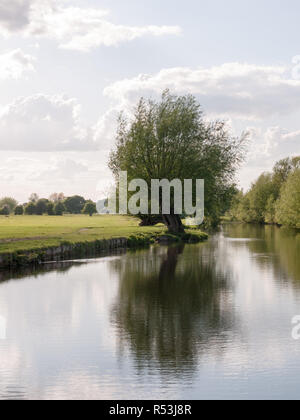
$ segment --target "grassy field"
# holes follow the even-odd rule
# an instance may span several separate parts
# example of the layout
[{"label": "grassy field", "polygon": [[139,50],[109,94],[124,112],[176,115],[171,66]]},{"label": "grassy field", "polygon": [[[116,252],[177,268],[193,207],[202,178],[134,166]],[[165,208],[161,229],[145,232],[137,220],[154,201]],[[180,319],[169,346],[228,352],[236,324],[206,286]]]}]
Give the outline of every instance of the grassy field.
[{"label": "grassy field", "polygon": [[0,216],[0,253],[13,252],[23,250],[29,250],[57,246],[66,241],[72,243],[124,237],[128,238],[132,235],[141,234],[159,234],[165,231],[164,227],[138,227],[139,221],[135,218],[123,216],[99,215],[91,217],[84,215],[64,216],[12,216],[8,217]]}]

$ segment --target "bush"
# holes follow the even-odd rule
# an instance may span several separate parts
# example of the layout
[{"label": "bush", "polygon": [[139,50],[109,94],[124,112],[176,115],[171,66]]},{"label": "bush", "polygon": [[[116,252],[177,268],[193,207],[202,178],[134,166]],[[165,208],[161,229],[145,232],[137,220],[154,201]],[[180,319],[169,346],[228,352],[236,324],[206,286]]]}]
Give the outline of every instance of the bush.
[{"label": "bush", "polygon": [[36,205],[32,202],[31,202],[27,204],[25,208],[25,214],[28,215],[32,215],[36,214]]},{"label": "bush", "polygon": [[75,214],[81,214],[82,211],[86,202],[84,198],[76,195],[76,196],[69,197],[64,201],[65,209],[68,213]]},{"label": "bush", "polygon": [[47,209],[48,201],[47,199],[39,199],[36,204],[36,214],[38,215],[42,215],[46,213],[47,213]]},{"label": "bush", "polygon": [[20,205],[16,207],[15,210],[14,214],[17,215],[23,215],[24,213],[24,209],[22,205]]},{"label": "bush", "polygon": [[55,214],[54,209],[54,203],[50,202],[47,205],[47,213],[49,216],[53,216]]},{"label": "bush", "polygon": [[65,210],[66,210],[64,204],[61,202],[59,202],[55,204],[54,209],[54,214],[58,216],[62,216]]},{"label": "bush", "polygon": [[10,208],[6,205],[4,206],[0,209],[0,215],[8,216],[10,213]]},{"label": "bush", "polygon": [[92,215],[97,213],[97,211],[96,204],[93,202],[90,201],[86,203],[82,212],[84,214],[89,214],[87,215],[94,216]]}]

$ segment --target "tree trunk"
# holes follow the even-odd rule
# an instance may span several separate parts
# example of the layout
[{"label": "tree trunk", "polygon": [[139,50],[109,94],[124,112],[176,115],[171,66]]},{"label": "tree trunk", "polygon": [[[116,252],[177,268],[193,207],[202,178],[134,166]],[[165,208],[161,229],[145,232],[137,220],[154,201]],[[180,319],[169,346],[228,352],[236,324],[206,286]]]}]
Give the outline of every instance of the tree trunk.
[{"label": "tree trunk", "polygon": [[170,280],[174,280],[177,265],[178,261],[178,257],[183,253],[185,245],[186,244],[182,243],[178,246],[172,246],[168,248],[167,254],[164,259],[161,265],[159,273],[159,281],[161,282],[165,282]]},{"label": "tree trunk", "polygon": [[180,216],[178,215],[170,214],[172,215],[163,215],[163,220],[165,225],[168,227],[169,233],[177,234],[184,233],[184,227],[181,220]]}]

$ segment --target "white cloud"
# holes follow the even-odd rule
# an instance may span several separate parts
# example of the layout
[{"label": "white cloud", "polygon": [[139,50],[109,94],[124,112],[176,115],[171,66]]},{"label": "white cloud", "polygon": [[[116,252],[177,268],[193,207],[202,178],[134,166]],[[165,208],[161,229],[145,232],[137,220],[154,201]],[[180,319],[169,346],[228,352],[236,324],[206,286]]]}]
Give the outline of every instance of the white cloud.
[{"label": "white cloud", "polygon": [[300,131],[290,131],[275,125],[265,130],[258,128],[251,128],[248,130],[250,133],[250,138],[252,145],[249,157],[250,162],[260,163],[262,165],[272,165],[273,162],[291,156],[300,155]]},{"label": "white cloud", "polygon": [[199,68],[193,69],[189,67],[164,69],[154,75],[140,75],[134,78],[121,80],[105,88],[104,94],[126,107],[135,103],[140,96],[151,96],[160,94],[164,89],[169,88],[172,92],[181,93],[190,93],[196,95],[206,112],[220,116],[234,117],[252,120],[281,115],[286,115],[300,110],[300,81],[293,80],[286,76],[288,70],[283,67],[260,66],[237,63],[228,63],[210,68]]},{"label": "white cloud", "polygon": [[151,25],[138,27],[114,24],[107,20],[108,11],[100,9],[72,7],[67,7],[60,4],[61,2],[57,0],[4,0],[4,4],[0,8],[0,33],[7,36],[16,32],[21,32],[25,36],[43,37],[57,41],[60,47],[62,48],[86,52],[101,46],[116,46],[123,42],[127,42],[148,35],[154,36],[173,35],[178,35],[181,31],[180,27],[176,26],[159,26]]},{"label": "white cloud", "polygon": [[75,99],[70,99],[60,95],[56,96],[37,95],[29,97],[16,99],[15,101],[4,108],[0,114],[0,150],[38,151],[47,152],[45,151],[90,150],[95,150],[97,147],[93,139],[92,130],[84,127],[80,120],[80,107]]},{"label": "white cloud", "polygon": [[6,34],[10,32],[18,31],[26,27],[29,23],[29,19],[30,7],[33,2],[32,0],[1,0],[0,5],[0,33]]},{"label": "white cloud", "polygon": [[33,152],[29,153],[19,152],[1,152],[0,177],[0,190],[3,195],[12,194],[17,197],[20,201],[25,202],[32,192],[37,192],[40,197],[47,197],[55,191],[62,191],[67,195],[83,194],[86,197],[96,200],[102,197],[102,192],[107,190],[112,182],[112,176],[110,172],[107,168],[107,155],[101,151],[91,151],[83,154],[79,151],[75,152]]},{"label": "white cloud", "polygon": [[277,161],[292,156],[299,156],[300,152],[300,131],[293,131],[277,126],[271,126],[266,129],[259,127],[251,127],[246,129],[250,133],[249,140],[250,138],[249,151],[247,160],[239,172],[240,185],[246,190],[247,190],[252,182],[263,172],[271,171]]},{"label": "white cloud", "polygon": [[11,79],[18,79],[22,77],[26,72],[34,71],[35,57],[24,53],[21,49],[17,49],[12,51],[0,54],[0,80]]},{"label": "white cloud", "polygon": [[69,158],[59,159],[52,158],[48,165],[44,163],[38,172],[32,173],[29,179],[31,181],[48,182],[52,183],[54,178],[58,182],[62,180],[74,181],[75,178],[88,171],[88,167],[87,163]]},{"label": "white cloud", "polygon": [[[122,110],[128,112],[140,96],[159,96],[164,88],[169,88],[177,94],[189,92],[195,95],[202,104],[208,118],[219,116],[229,118],[233,131],[239,134],[241,129],[249,129],[251,136],[251,144],[248,161],[242,173],[242,183],[245,187],[262,171],[271,169],[276,161],[289,155],[299,154],[300,132],[281,128],[278,116],[285,115],[300,111],[299,95],[300,91],[300,82],[287,78],[284,68],[257,66],[234,63],[206,69],[202,68],[193,69],[185,68],[165,69],[154,75],[139,76],[131,79],[126,79],[113,83],[104,90],[104,94],[110,99],[111,105],[92,127],[87,128],[81,120],[81,110],[77,101],[60,95],[56,96],[37,95],[18,99],[0,110],[0,151],[18,151],[30,157],[35,151],[45,155],[42,166],[26,164],[27,169],[34,168],[34,172],[28,172],[26,178],[28,183],[48,183],[48,179],[59,184],[59,179],[71,184],[70,180],[76,179],[76,188],[87,189],[86,184],[97,185],[98,179],[103,180],[110,173],[106,167],[108,150],[112,148],[115,136],[117,114]],[[2,170],[2,181],[6,176],[7,182],[15,183],[23,177],[14,170]],[[64,152],[59,160],[48,162],[45,152]],[[67,156],[72,152],[77,152],[76,160]],[[72,175],[81,172],[80,181]],[[79,158],[84,150],[85,161]],[[252,127],[248,128],[249,124],[248,120],[257,120],[251,122]],[[17,163],[14,167],[22,167],[21,163]],[[274,115],[279,124],[274,124]]]},{"label": "white cloud", "polygon": [[[108,97],[115,105],[101,118],[97,127],[109,133],[105,125],[112,129],[111,116],[123,109],[127,112],[135,105],[140,97],[159,97],[164,89],[169,88],[172,93],[181,94],[191,93],[196,96],[202,106],[208,119],[215,118],[225,118],[233,132],[239,135],[241,130],[250,131],[250,142],[247,162],[240,172],[241,185],[246,189],[257,175],[266,170],[271,170],[275,162],[286,157],[299,154],[300,132],[286,129],[274,125],[274,118],[280,122],[282,117],[299,116],[300,108],[300,81],[291,79],[285,67],[260,66],[237,63],[227,63],[222,65],[209,68],[176,68],[164,69],[155,74],[141,75],[133,78],[120,80],[108,86],[104,91],[104,95]],[[249,121],[254,125],[249,128]]]},{"label": "white cloud", "polygon": [[95,126],[93,127],[94,131],[94,136],[95,140],[101,144],[101,148],[107,149],[111,149],[114,145],[115,138],[117,127],[118,116],[122,110],[122,108],[118,106],[114,106],[108,109],[98,120]]}]

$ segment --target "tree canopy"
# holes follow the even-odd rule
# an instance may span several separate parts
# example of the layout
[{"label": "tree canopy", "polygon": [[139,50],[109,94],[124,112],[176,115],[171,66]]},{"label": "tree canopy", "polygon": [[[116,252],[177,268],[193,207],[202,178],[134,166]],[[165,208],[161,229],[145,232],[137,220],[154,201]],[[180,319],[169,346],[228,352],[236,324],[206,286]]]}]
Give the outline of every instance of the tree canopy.
[{"label": "tree canopy", "polygon": [[43,215],[43,214],[47,213],[47,208],[49,201],[46,199],[39,199],[36,203],[36,214],[39,215]]},{"label": "tree canopy", "polygon": [[[134,113],[133,119],[129,121],[120,116],[115,148],[110,155],[109,167],[117,178],[120,171],[127,171],[129,182],[134,179],[144,179],[150,186],[153,179],[165,179],[171,181],[175,179],[205,179],[205,209],[206,221],[212,223],[217,221],[222,212],[224,196],[228,190],[232,190],[236,170],[241,162],[245,152],[245,143],[246,137],[234,138],[229,131],[225,121],[206,121],[200,105],[193,95],[179,96],[171,95],[169,91],[165,91],[159,101],[141,99]],[[165,224],[170,228],[170,220],[162,213]],[[174,219],[177,215],[171,215]]]},{"label": "tree canopy", "polygon": [[278,223],[300,229],[300,168],[294,170],[288,177],[286,181],[281,190],[281,195],[276,208],[276,218]]},{"label": "tree canopy", "polygon": [[261,223],[285,225],[298,228],[300,227],[300,161],[300,157],[289,158],[283,159],[276,163],[271,173],[263,173],[252,185],[249,191],[245,194],[239,192],[233,201],[232,207],[229,213],[231,217],[237,220],[250,223]]},{"label": "tree canopy", "polygon": [[0,208],[8,207],[9,211],[9,213],[13,213],[18,204],[18,203],[14,198],[8,197],[4,197],[0,199]]},{"label": "tree canopy", "polygon": [[27,204],[25,208],[25,214],[28,215],[32,215],[36,214],[36,204],[33,202],[31,202]]},{"label": "tree canopy", "polygon": [[62,202],[58,201],[54,206],[54,211],[55,215],[60,216],[62,216],[65,210],[66,210],[65,206]]},{"label": "tree canopy", "polygon": [[92,216],[97,213],[96,203],[95,203],[91,201],[87,201],[82,211],[83,214],[89,214],[87,215]]},{"label": "tree canopy", "polygon": [[14,211],[15,215],[23,215],[24,213],[24,207],[22,205],[18,205],[15,209]]},{"label": "tree canopy", "polygon": [[72,214],[80,214],[82,211],[84,207],[86,201],[85,200],[83,197],[77,195],[75,196],[69,197],[65,199],[64,204],[67,212],[71,213]]}]

